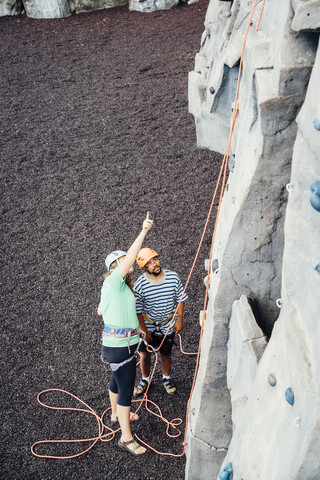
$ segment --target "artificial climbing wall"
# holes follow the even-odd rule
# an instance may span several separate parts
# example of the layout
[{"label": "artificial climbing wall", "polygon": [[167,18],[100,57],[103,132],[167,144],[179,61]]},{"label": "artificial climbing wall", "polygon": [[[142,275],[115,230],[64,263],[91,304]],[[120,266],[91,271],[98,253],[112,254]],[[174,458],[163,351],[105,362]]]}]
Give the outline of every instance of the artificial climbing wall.
[{"label": "artificial climbing wall", "polygon": [[200,364],[189,416],[186,479],[198,480],[212,478],[240,480],[319,479],[320,475],[320,381],[320,326],[320,53],[318,48],[320,25],[320,0],[223,1],[211,0],[205,20],[205,29],[195,61],[195,70],[189,74],[189,109],[195,118],[198,146],[224,153],[228,141],[242,51],[243,60],[239,94],[239,107],[232,137],[227,184],[223,197],[214,243],[210,279],[208,313],[204,327]]}]

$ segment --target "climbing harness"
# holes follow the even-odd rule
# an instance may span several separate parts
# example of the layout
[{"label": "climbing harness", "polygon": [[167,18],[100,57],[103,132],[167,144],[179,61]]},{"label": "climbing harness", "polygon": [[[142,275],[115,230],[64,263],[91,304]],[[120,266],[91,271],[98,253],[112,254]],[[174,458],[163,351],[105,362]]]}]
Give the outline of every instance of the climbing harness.
[{"label": "climbing harness", "polygon": [[118,369],[131,361],[136,358],[136,355],[134,353],[131,357],[124,361],[120,363],[110,363],[111,370],[114,372],[118,370]]},{"label": "climbing harness", "polygon": [[[31,450],[32,454],[41,458],[47,458],[64,459],[77,457],[89,451],[99,440],[107,442],[113,439],[115,435],[120,429],[114,430],[104,424],[103,421],[104,414],[112,408],[110,407],[104,411],[101,417],[96,414],[91,407],[86,404],[81,400],[68,392],[60,389],[49,389],[39,393],[37,399],[40,404],[48,408],[60,410],[75,410],[92,414],[98,422],[99,432],[97,437],[79,440],[45,440],[36,442],[32,445]],[[206,220],[197,251],[186,282],[181,298],[171,319],[167,331],[168,332],[175,318],[183,296],[189,283],[200,252],[215,203],[218,191],[220,186],[219,200],[210,251],[209,264],[211,263],[214,242],[221,206],[223,194],[226,183],[226,177],[228,161],[231,145],[231,141],[239,106],[238,96],[243,62],[244,51],[249,30],[252,24],[252,20],[257,4],[257,0],[255,0],[244,37],[239,65],[239,69],[234,106],[229,136],[225,153],[221,165],[216,185]],[[154,365],[150,378],[150,382],[142,399],[132,401],[140,403],[137,409],[134,413],[137,413],[144,403],[147,411],[161,419],[167,424],[166,434],[170,437],[175,438],[181,435],[181,431],[176,427],[182,423],[182,419],[176,418],[169,421],[163,416],[159,407],[147,397],[148,391],[157,366],[158,358],[158,352],[167,335],[166,333],[158,349],[154,349],[151,345],[147,345],[147,350],[156,354]],[[180,346],[181,352],[188,355],[196,355],[196,363],[194,375],[186,410],[184,439],[182,443],[183,447],[183,451],[178,454],[160,452],[135,435],[139,442],[157,454],[171,456],[177,458],[182,457],[185,453],[190,404],[194,389],[200,360],[200,354],[204,323],[204,321],[201,328],[198,347],[198,351],[193,353],[184,352],[182,348],[181,337],[179,333]],[[91,440],[92,444],[87,448],[78,454],[62,457],[39,454],[34,451],[35,446],[42,444],[86,442]],[[60,407],[54,407],[41,402],[40,398],[43,394],[53,391],[60,391],[78,400],[86,409],[80,409]],[[220,473],[219,478],[231,480],[232,476],[232,464],[228,463]],[[210,269],[208,272],[206,290],[203,311],[206,311],[210,273]],[[265,4],[265,0],[263,1],[257,25],[256,32],[258,30],[263,9]],[[169,433],[170,428],[176,430],[176,434]],[[153,406],[156,411],[149,409],[149,403]],[[108,433],[103,434],[104,429],[108,429]],[[153,256],[157,256],[156,252]],[[107,261],[106,264],[108,270]]]},{"label": "climbing harness", "polygon": [[118,328],[111,326],[109,326],[105,325],[104,327],[103,336],[110,337],[117,337],[121,338],[126,337],[130,338],[132,336],[143,333],[140,329],[124,328]]},{"label": "climbing harness", "polygon": [[[111,363],[107,362],[107,361],[103,355],[103,352],[101,355],[101,360],[105,363],[109,365],[110,365],[112,372],[114,372],[118,370],[119,368],[132,361],[132,360],[137,358],[136,351],[138,350],[136,349],[133,355],[127,359],[122,362],[118,363]],[[140,344],[139,342],[138,347]]]},{"label": "climbing harness", "polygon": [[146,335],[143,331],[139,329],[123,328],[118,328],[105,325],[103,332],[103,337],[124,338],[128,337],[128,349],[130,354],[130,337],[137,335],[141,335],[139,342],[137,346],[133,355],[124,361],[119,363],[112,363],[106,362],[102,354],[102,361],[109,364],[113,372],[118,370],[119,368],[133,360],[135,358],[137,358],[137,352],[139,348],[141,343],[143,342],[147,345],[146,338],[145,340]]},{"label": "climbing harness", "polygon": [[159,321],[155,321],[150,318],[145,312],[142,312],[142,314],[145,320],[151,323],[154,323],[156,328],[155,332],[160,332],[160,328],[159,325],[163,323],[165,323],[171,320],[174,314],[173,313],[167,317]]},{"label": "climbing harness", "polygon": [[128,349],[130,353],[130,342],[131,336],[141,335],[144,336],[145,334],[142,330],[138,329],[124,328],[118,328],[111,326],[109,326],[105,325],[104,328],[102,336],[104,337],[119,338],[124,338],[128,337]]}]

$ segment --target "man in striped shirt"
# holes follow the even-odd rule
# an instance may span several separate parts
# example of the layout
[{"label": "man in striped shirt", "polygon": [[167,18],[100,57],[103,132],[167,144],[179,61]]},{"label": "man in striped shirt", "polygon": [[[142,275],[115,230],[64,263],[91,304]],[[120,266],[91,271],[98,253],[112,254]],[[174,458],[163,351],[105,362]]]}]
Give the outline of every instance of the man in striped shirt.
[{"label": "man in striped shirt", "polygon": [[[138,252],[137,262],[139,267],[145,271],[137,280],[134,285],[134,290],[136,297],[136,310],[139,321],[140,328],[146,333],[146,339],[156,350],[161,344],[160,351],[160,356],[163,375],[163,385],[166,391],[170,395],[176,394],[176,387],[171,380],[170,376],[171,366],[171,352],[175,334],[179,334],[182,329],[183,321],[184,303],[188,300],[188,296],[183,292],[183,287],[178,275],[173,271],[162,269],[157,252],[149,248],[143,248]],[[148,386],[150,379],[151,355],[143,344],[140,348],[141,356],[141,365],[142,377],[134,392],[134,396],[140,396],[144,394]],[[177,316],[172,320],[178,304]]]}]

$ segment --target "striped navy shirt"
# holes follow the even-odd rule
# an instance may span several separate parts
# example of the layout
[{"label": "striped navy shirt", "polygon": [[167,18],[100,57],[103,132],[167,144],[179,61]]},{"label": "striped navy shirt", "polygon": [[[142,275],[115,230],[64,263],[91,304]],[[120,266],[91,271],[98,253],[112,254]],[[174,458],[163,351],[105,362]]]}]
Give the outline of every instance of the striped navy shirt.
[{"label": "striped navy shirt", "polygon": [[[168,317],[175,312],[177,304],[181,301],[183,303],[189,299],[185,293],[182,298],[183,290],[183,286],[177,273],[169,270],[164,270],[165,275],[164,280],[158,283],[154,282],[150,282],[147,278],[145,273],[138,278],[134,285],[134,290],[136,297],[136,314],[146,313],[154,322],[149,322],[144,318],[147,329],[151,332],[155,331],[158,322]],[[162,334],[165,334],[171,321],[171,319],[166,322],[159,323],[159,328]],[[174,325],[179,316],[176,316],[174,321],[170,327],[168,334],[172,334]]]}]

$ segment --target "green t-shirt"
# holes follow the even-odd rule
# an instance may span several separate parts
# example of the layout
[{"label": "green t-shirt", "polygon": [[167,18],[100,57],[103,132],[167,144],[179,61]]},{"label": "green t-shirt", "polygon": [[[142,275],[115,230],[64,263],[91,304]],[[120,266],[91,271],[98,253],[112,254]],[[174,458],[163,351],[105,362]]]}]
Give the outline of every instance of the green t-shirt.
[{"label": "green t-shirt", "polygon": [[[102,312],[104,324],[110,326],[118,328],[126,328],[139,329],[139,324],[136,312],[136,300],[134,295],[130,288],[126,285],[125,280],[121,275],[119,267],[116,267],[112,273],[112,274],[105,278],[101,291],[101,297],[99,306]],[[102,345],[112,347],[123,347],[128,346],[128,337],[119,338],[103,336]],[[139,335],[135,335],[130,340],[130,346],[139,342]]]}]

